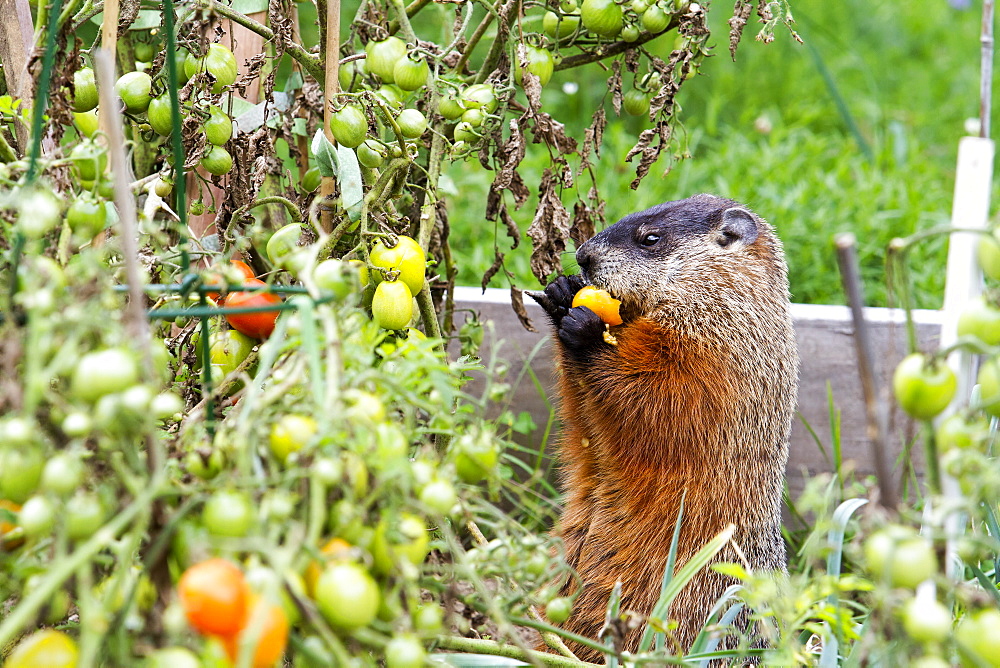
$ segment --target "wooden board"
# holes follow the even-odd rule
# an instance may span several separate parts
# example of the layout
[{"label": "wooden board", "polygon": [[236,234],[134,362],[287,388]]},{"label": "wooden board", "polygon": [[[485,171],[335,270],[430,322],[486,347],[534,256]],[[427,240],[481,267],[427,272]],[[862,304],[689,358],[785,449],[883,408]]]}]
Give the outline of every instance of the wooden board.
[{"label": "wooden board", "polygon": [[[845,463],[862,475],[873,474],[865,431],[865,414],[860,382],[855,371],[855,353],[849,309],[843,306],[793,305],[792,311],[801,361],[798,416],[793,426],[787,470],[790,488],[794,496],[801,491],[805,476],[832,470],[832,466],[812,437],[806,424],[818,435],[828,453],[832,453],[829,393],[836,411],[840,412],[842,453]],[[491,417],[508,408],[516,414],[528,411],[538,428],[520,440],[527,445],[540,448],[545,426],[552,416],[556,375],[549,338],[549,326],[542,310],[526,298],[528,312],[539,332],[534,334],[523,329],[509,306],[509,292],[499,289],[457,288],[455,308],[476,310],[484,321],[490,321],[481,354],[486,366],[506,365],[509,370],[505,382],[512,384],[502,404],[492,404]],[[865,315],[871,324],[881,388],[889,394],[892,370],[906,352],[903,313],[899,310],[868,308]],[[915,311],[920,346],[928,350],[935,346],[941,323],[940,313],[935,311]],[[912,422],[895,410],[891,415],[890,448],[894,463],[915,430]],[[481,374],[470,384],[469,391],[479,396],[484,386]],[[558,430],[554,428],[546,451],[553,452]],[[531,374],[537,377],[544,394],[536,386]]]}]

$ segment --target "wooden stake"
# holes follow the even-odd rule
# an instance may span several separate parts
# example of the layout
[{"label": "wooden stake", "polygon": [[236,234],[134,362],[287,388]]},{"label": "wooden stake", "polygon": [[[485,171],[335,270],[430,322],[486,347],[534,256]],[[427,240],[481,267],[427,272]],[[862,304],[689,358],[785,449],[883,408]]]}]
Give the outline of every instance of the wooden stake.
[{"label": "wooden stake", "polygon": [[[32,16],[28,0],[0,0],[0,16],[4,17],[4,27],[0,31],[0,60],[4,65],[4,71],[9,93],[29,108],[34,97],[34,82],[26,66],[34,48]],[[18,153],[23,156],[27,154],[30,141],[30,129],[19,123],[14,125],[14,129]]]},{"label": "wooden stake", "polygon": [[[332,114],[332,103],[339,91],[339,44],[340,22],[340,0],[328,0],[326,7],[325,66],[324,89],[325,96],[324,113],[324,132],[327,138],[331,143],[335,143],[330,126]],[[324,177],[321,182],[320,194],[323,202],[334,194],[336,189],[333,177]],[[320,221],[324,231],[330,233],[334,228],[331,209],[325,207],[321,209]]]}]

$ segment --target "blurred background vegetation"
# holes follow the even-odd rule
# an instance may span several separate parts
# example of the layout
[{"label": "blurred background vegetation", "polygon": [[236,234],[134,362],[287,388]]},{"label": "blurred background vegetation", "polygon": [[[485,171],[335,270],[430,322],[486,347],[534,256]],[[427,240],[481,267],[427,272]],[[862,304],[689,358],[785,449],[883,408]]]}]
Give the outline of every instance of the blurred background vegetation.
[{"label": "blurred background vegetation", "polygon": [[[635,169],[623,159],[648,119],[614,117],[609,98],[604,101],[610,120],[596,174],[609,224],[630,212],[699,192],[708,192],[745,202],[775,225],[785,243],[794,302],[844,303],[831,241],[835,232],[852,231],[858,236],[869,304],[887,305],[885,247],[895,237],[949,223],[957,146],[966,119],[978,116],[980,10],[977,3],[943,0],[914,3],[904,0],[794,0],[792,6],[803,45],[781,30],[772,44],[754,43],[757,28],[750,23],[733,63],[728,52],[729,3],[712,3],[710,11],[714,48],[698,76],[685,84],[679,96],[690,158],[676,162],[669,173],[664,159],[635,192],[628,188]],[[493,241],[507,251],[512,242],[483,218],[485,193],[492,176],[473,161],[454,164],[449,173],[454,186],[449,209],[453,237],[475,243],[454,243],[461,269],[459,284],[477,285],[494,256]],[[580,140],[594,108],[605,97],[607,72],[593,66],[558,73],[543,91],[543,103]],[[918,307],[939,308],[943,288],[946,241],[939,237],[922,245],[911,263]],[[530,248],[526,242],[507,255],[506,265],[523,289],[538,286],[528,267]],[[531,145],[521,170],[527,184],[537,184],[549,158],[538,145]],[[531,200],[514,216],[525,231],[534,213]],[[652,46],[659,56],[668,54],[673,44],[669,35]],[[508,287],[502,271],[491,282],[492,287]],[[574,272],[571,248],[566,256],[567,272]],[[591,184],[585,175],[576,186],[585,192]]]}]

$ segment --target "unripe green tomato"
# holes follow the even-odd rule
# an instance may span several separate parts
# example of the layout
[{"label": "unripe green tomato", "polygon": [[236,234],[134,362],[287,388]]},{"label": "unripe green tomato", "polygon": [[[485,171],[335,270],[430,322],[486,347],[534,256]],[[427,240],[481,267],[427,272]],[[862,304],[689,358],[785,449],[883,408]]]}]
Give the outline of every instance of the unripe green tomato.
[{"label": "unripe green tomato", "polygon": [[368,131],[368,123],[363,111],[356,106],[346,105],[331,114],[330,127],[332,134],[338,143],[348,148],[356,148],[364,142]]},{"label": "unripe green tomato", "polygon": [[622,29],[621,38],[624,42],[632,43],[638,40],[640,33],[638,28],[634,25],[629,24]]},{"label": "unripe green tomato", "polygon": [[985,412],[994,417],[1000,417],[1000,357],[992,357],[985,360],[979,370],[977,381],[980,386],[980,401]]},{"label": "unripe green tomato", "polygon": [[386,149],[377,141],[373,139],[369,139],[357,147],[356,152],[358,160],[363,166],[373,169],[382,165],[384,161]]},{"label": "unripe green tomato", "polygon": [[93,493],[78,493],[66,503],[66,530],[68,537],[72,540],[84,540],[88,538],[101,527],[105,516],[104,509],[100,501]]},{"label": "unripe green tomato", "polygon": [[340,300],[345,299],[356,291],[356,287],[352,271],[348,265],[339,259],[331,258],[318,263],[313,272],[313,279],[317,287],[324,291],[331,292]]},{"label": "unripe green tomato", "polygon": [[74,198],[66,214],[66,220],[73,232],[78,234],[82,239],[91,239],[104,229],[106,222],[106,210],[104,204],[90,193],[84,193]]},{"label": "unripe green tomato", "polygon": [[944,641],[951,632],[952,624],[952,618],[951,611],[935,599],[921,600],[918,596],[907,601],[902,611],[903,625],[905,630],[913,640],[922,643],[938,643]]},{"label": "unripe green tomato", "polygon": [[[369,255],[369,260],[373,266],[387,270],[394,270],[399,272],[398,280],[404,283],[409,289],[411,295],[415,295],[423,289],[426,269],[426,253],[415,240],[408,236],[398,235],[396,245],[389,248],[381,238],[376,241]],[[375,274],[381,275],[380,271]]]},{"label": "unripe green tomato", "polygon": [[962,668],[970,668],[984,666],[996,667],[1000,665],[1000,612],[995,609],[986,609],[965,616],[955,631],[955,638],[958,645]]},{"label": "unripe green tomato", "polygon": [[984,274],[988,277],[994,280],[1000,280],[1000,228],[995,228],[988,234],[981,237],[977,249],[977,256],[978,262]]},{"label": "unripe green tomato", "polygon": [[219,107],[211,104],[208,109],[209,113],[209,118],[203,125],[203,130],[209,143],[218,146],[222,145],[229,141],[233,133],[233,126],[232,119]]},{"label": "unripe green tomato", "polygon": [[18,524],[24,531],[26,536],[30,538],[38,538],[51,534],[55,521],[55,512],[53,506],[44,496],[36,495],[25,501],[18,514]]},{"label": "unripe green tomato", "polygon": [[150,63],[156,53],[156,49],[153,44],[143,41],[139,41],[134,44],[133,52],[137,62]]},{"label": "unripe green tomato", "polygon": [[37,185],[33,188],[19,191],[15,198],[18,211],[17,226],[28,239],[39,239],[51,232],[61,220],[62,210],[61,201],[46,187]]},{"label": "unripe green tomato", "polygon": [[476,484],[482,481],[492,474],[497,465],[499,456],[498,448],[490,441],[486,439],[470,439],[459,439],[454,457],[456,471],[460,479],[467,484]]},{"label": "unripe green tomato", "polygon": [[414,91],[419,89],[427,84],[427,78],[429,74],[429,66],[423,58],[415,54],[411,54],[399,60],[395,65],[393,73],[393,82],[401,89],[407,91]]},{"label": "unripe green tomato", "polygon": [[122,100],[128,112],[133,113],[141,113],[146,111],[151,101],[152,78],[144,72],[130,72],[120,76],[115,85],[115,92]]},{"label": "unripe green tomato", "polygon": [[874,533],[865,541],[864,550],[866,565],[877,579],[886,579],[895,587],[913,588],[933,576],[937,570],[937,560],[933,547],[929,541],[905,529],[891,528]]},{"label": "unripe green tomato", "polygon": [[82,412],[71,412],[65,417],[60,426],[63,432],[68,436],[72,438],[77,438],[85,436],[90,433],[92,426],[91,418],[86,414]]},{"label": "unripe green tomato", "polygon": [[[209,339],[209,362],[214,371],[218,371],[218,380],[224,378],[236,370],[246,359],[256,345],[256,341],[250,337],[234,329],[211,332]],[[199,364],[202,364],[202,348],[199,344],[200,337],[192,337],[192,342],[195,346],[196,354]]]},{"label": "unripe green tomato", "polygon": [[393,85],[383,85],[374,91],[375,95],[385,102],[386,105],[392,110],[397,110],[403,108],[403,91]]},{"label": "unripe green tomato", "polygon": [[291,454],[299,451],[309,443],[318,430],[318,426],[315,420],[309,416],[296,414],[286,414],[273,424],[269,436],[269,446],[272,453],[283,464]]},{"label": "unripe green tomato", "polygon": [[957,326],[957,332],[959,336],[974,336],[987,345],[992,346],[1000,345],[1000,308],[980,296],[970,301],[959,315]]},{"label": "unripe green tomato", "polygon": [[441,607],[433,602],[429,602],[418,607],[413,616],[413,623],[416,630],[424,633],[435,634],[439,632],[443,625],[444,616]]},{"label": "unripe green tomato", "polygon": [[110,348],[85,354],[77,363],[72,375],[70,392],[75,399],[93,403],[105,395],[124,391],[138,381],[138,369],[131,353],[120,348]]},{"label": "unripe green tomato", "polygon": [[462,121],[455,126],[453,135],[456,142],[464,142],[470,144],[474,144],[479,139],[479,135],[476,134],[472,125],[466,121]]},{"label": "unripe green tomato", "polygon": [[231,155],[223,147],[213,145],[209,151],[202,157],[201,165],[208,173],[219,176],[229,173],[233,166],[233,160]]},{"label": "unripe green tomato", "polygon": [[321,184],[321,179],[322,177],[319,168],[314,166],[308,169],[302,176],[300,183],[300,185],[303,191],[308,193],[317,190]]},{"label": "unripe green tomato", "polygon": [[438,113],[447,120],[456,120],[461,117],[466,110],[462,102],[450,92],[444,94],[439,98],[438,105]]},{"label": "unripe green tomato", "polygon": [[162,176],[156,179],[154,186],[154,191],[156,195],[164,199],[170,196],[173,191],[173,184],[169,180],[165,180]]},{"label": "unripe green tomato", "polygon": [[420,491],[419,498],[420,502],[435,512],[442,515],[448,515],[457,502],[458,498],[454,488],[452,484],[446,480],[442,479],[435,479],[429,483]]},{"label": "unripe green tomato", "polygon": [[107,149],[90,140],[78,143],[71,151],[68,157],[80,179],[86,181],[94,181],[102,176],[108,162]]},{"label": "unripe green tomato", "polygon": [[421,112],[416,109],[404,109],[396,120],[404,137],[411,139],[419,138],[424,132],[427,126],[427,120]]},{"label": "unripe green tomato", "polygon": [[314,597],[321,613],[330,625],[340,631],[349,631],[369,625],[375,620],[380,606],[381,594],[379,586],[369,573],[360,565],[348,562],[332,562],[324,570],[317,581],[314,592]]},{"label": "unripe green tomato", "polygon": [[956,449],[972,449],[981,450],[989,440],[989,421],[984,417],[970,417],[957,413],[947,417],[938,424],[935,431],[935,437],[939,451],[943,453]]},{"label": "unripe green tomato", "polygon": [[487,113],[491,113],[496,110],[498,103],[494,89],[490,84],[473,84],[462,92],[462,102],[466,108],[472,108],[483,109]]},{"label": "unripe green tomato", "polygon": [[254,513],[248,498],[242,493],[224,490],[215,493],[206,501],[202,514],[202,522],[210,534],[215,536],[232,537],[242,537],[248,534],[254,520]]},{"label": "unripe green tomato", "polygon": [[578,14],[565,14],[561,16],[549,10],[543,17],[543,31],[550,37],[556,39],[563,39],[570,36],[575,33],[580,24],[580,18]]},{"label": "unripe green tomato", "polygon": [[156,650],[148,656],[143,668],[202,668],[202,663],[195,654],[185,647],[169,647]]},{"label": "unripe green tomato", "polygon": [[612,0],[583,0],[580,10],[582,24],[586,29],[595,34],[607,38],[615,38],[620,34],[624,25],[623,9]]},{"label": "unripe green tomato", "polygon": [[651,33],[659,33],[666,29],[669,24],[670,18],[659,6],[654,4],[647,9],[642,13],[641,22],[644,29]]},{"label": "unripe green tomato", "polygon": [[572,612],[572,600],[567,597],[556,597],[547,603],[545,609],[545,614],[548,619],[555,624],[560,624],[568,620]]},{"label": "unripe green tomato", "polygon": [[634,88],[626,92],[623,98],[622,107],[629,115],[640,116],[648,114],[650,106],[650,99],[647,93]]},{"label": "unripe green tomato", "polygon": [[189,207],[189,214],[193,216],[198,216],[202,215],[205,211],[204,202],[200,199],[192,201]]},{"label": "unripe green tomato", "polygon": [[169,95],[165,93],[151,100],[147,110],[147,118],[151,128],[158,134],[162,136],[169,136],[173,129],[173,115]]},{"label": "unripe green tomato", "polygon": [[632,11],[637,15],[642,15],[649,7],[649,3],[644,0],[632,0],[629,6]]},{"label": "unripe green tomato", "polygon": [[[552,54],[548,50],[529,45],[525,46],[526,54],[527,71],[539,78],[539,82],[541,86],[545,86],[551,78],[554,71],[554,63]],[[518,60],[515,69],[515,73],[518,81],[523,85],[523,71]]]},{"label": "unripe green tomato", "polygon": [[268,241],[265,249],[269,260],[275,267],[286,268],[291,258],[300,248],[298,244],[302,231],[302,225],[298,223],[288,223],[275,232]]},{"label": "unripe green tomato", "polygon": [[81,136],[91,138],[96,133],[99,128],[99,123],[97,111],[96,110],[73,114],[74,123]]},{"label": "unripe green tomato", "polygon": [[149,409],[154,418],[161,420],[169,419],[180,412],[184,409],[184,402],[178,395],[172,392],[162,392],[154,397],[150,403]]},{"label": "unripe green tomato", "polygon": [[193,451],[188,454],[184,461],[184,468],[193,475],[203,480],[210,480],[219,474],[225,466],[225,457],[221,450],[214,447],[206,457],[202,451]]},{"label": "unripe green tomato", "polygon": [[894,371],[893,386],[897,400],[904,411],[916,418],[927,420],[931,419],[940,413],[949,405],[957,390],[957,380],[953,371],[942,361],[934,362],[922,353],[912,353],[903,359]]},{"label": "unripe green tomato", "polygon": [[420,668],[426,664],[426,652],[420,641],[415,637],[409,634],[400,634],[393,637],[387,644],[385,648],[385,658],[386,668]]},{"label": "unripe green tomato", "polygon": [[43,455],[40,449],[32,446],[12,448],[0,452],[0,498],[19,504],[23,503],[34,494],[39,485],[43,471],[44,461]]},{"label": "unripe green tomato", "polygon": [[76,456],[65,453],[58,453],[49,459],[44,466],[41,478],[41,488],[60,496],[68,495],[76,490],[83,481],[84,467],[81,461]]},{"label": "unripe green tomato", "polygon": [[461,116],[462,121],[475,128],[481,127],[485,119],[485,115],[480,108],[466,110]]},{"label": "unripe green tomato", "polygon": [[364,60],[355,60],[344,64],[338,70],[338,77],[341,89],[346,92],[356,92],[361,89],[363,82],[363,78],[367,71]]},{"label": "unripe green tomato", "polygon": [[210,91],[215,94],[221,93],[224,88],[234,83],[238,75],[238,68],[236,58],[230,49],[220,44],[212,43],[209,47],[204,57],[199,59],[193,54],[189,53],[184,62],[184,71],[187,77],[191,78],[200,71],[207,71],[215,80]]},{"label": "unripe green tomato", "polygon": [[380,327],[390,330],[397,330],[405,328],[409,323],[412,317],[412,295],[410,290],[403,281],[383,281],[376,287],[372,303],[372,311],[374,320]]},{"label": "unripe green tomato", "polygon": [[391,36],[384,40],[368,42],[365,47],[366,57],[366,66],[369,72],[373,73],[386,83],[394,83],[394,71],[397,64],[406,57],[407,51],[405,42],[397,37]]},{"label": "unripe green tomato", "polygon": [[90,68],[81,68],[74,73],[74,83],[73,112],[80,113],[91,111],[97,107],[99,99],[94,70]]}]

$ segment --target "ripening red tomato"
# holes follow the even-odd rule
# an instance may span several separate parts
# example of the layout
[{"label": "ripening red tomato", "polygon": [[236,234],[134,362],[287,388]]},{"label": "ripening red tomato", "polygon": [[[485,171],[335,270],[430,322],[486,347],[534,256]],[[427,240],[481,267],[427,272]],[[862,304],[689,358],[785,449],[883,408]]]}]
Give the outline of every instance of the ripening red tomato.
[{"label": "ripening red tomato", "polygon": [[256,644],[253,649],[252,668],[263,668],[274,666],[283,654],[288,640],[289,625],[287,616],[281,605],[267,601],[259,595],[251,593],[248,598],[245,618],[239,631],[235,634],[223,636],[222,641],[228,655],[235,665],[239,656],[240,647],[245,633],[254,631],[255,617],[260,617],[259,633],[255,635]]},{"label": "ripening red tomato", "polygon": [[[234,313],[226,314],[226,318],[230,325],[239,332],[251,337],[259,339],[266,339],[273,332],[276,321],[280,311],[276,310],[247,313]],[[282,303],[280,296],[267,292],[244,292],[240,291],[230,293],[223,304],[227,308],[263,307]],[[249,279],[243,284],[247,287],[264,287],[266,283],[257,279]]]},{"label": "ripening red tomato", "polygon": [[186,570],[178,582],[178,592],[181,605],[191,626],[203,634],[212,634],[225,636],[235,634],[242,628],[248,608],[248,588],[243,573],[238,566],[225,559],[215,558],[194,565]]}]

